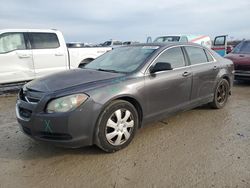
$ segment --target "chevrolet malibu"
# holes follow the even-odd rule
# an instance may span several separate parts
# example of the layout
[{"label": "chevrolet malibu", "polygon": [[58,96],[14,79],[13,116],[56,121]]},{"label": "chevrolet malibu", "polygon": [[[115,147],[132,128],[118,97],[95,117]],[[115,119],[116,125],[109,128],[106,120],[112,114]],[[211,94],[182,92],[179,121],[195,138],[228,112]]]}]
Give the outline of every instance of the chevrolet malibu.
[{"label": "chevrolet malibu", "polygon": [[211,50],[196,44],[180,43],[172,43],[156,44],[139,44],[117,48],[103,55],[86,65],[81,69],[69,70],[37,79],[26,84],[19,92],[16,107],[16,115],[22,131],[33,139],[65,147],[75,148],[90,145],[96,145],[107,152],[114,152],[127,146],[132,140],[138,128],[142,127],[147,123],[165,118],[170,115],[206,104],[218,109],[225,106],[231,91],[234,70],[232,62],[221,57]]}]

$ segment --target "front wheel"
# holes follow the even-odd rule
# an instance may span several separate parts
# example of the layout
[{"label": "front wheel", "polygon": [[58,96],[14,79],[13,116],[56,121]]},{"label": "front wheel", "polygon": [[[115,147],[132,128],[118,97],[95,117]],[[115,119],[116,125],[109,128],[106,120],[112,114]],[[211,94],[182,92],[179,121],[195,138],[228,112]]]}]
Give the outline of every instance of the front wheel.
[{"label": "front wheel", "polygon": [[224,79],[222,79],[222,81],[221,79],[217,85],[216,89],[215,90],[213,103],[212,101],[211,106],[216,109],[219,109],[224,107],[228,99],[229,95],[229,91],[230,89],[228,81]]},{"label": "front wheel", "polygon": [[134,136],[139,124],[138,113],[135,107],[130,103],[126,101],[121,100],[117,100],[110,103],[104,110],[101,115],[98,122],[97,137],[98,141],[97,145],[102,149],[107,152],[114,152],[124,148],[131,142]]}]

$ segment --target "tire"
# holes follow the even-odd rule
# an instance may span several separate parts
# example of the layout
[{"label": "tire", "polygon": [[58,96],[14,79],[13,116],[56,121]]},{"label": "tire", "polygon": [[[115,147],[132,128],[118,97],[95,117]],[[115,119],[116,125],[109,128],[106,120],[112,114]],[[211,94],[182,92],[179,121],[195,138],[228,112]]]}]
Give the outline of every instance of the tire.
[{"label": "tire", "polygon": [[216,109],[220,109],[224,107],[226,104],[229,96],[230,90],[229,84],[227,80],[225,79],[221,79],[218,83],[215,90],[214,94],[214,98],[212,103],[210,103],[212,107]]},{"label": "tire", "polygon": [[108,105],[101,114],[97,126],[97,146],[106,152],[111,153],[119,150],[124,148],[129,145],[133,138],[135,134],[138,127],[139,122],[138,113],[135,107],[130,103],[126,101],[122,100],[115,100]]}]

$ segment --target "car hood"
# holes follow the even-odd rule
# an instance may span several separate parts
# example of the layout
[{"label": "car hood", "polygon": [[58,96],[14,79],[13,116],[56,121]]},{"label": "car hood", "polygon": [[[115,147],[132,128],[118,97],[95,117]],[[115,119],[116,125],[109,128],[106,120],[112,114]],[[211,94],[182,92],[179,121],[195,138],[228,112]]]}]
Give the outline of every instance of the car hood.
[{"label": "car hood", "polygon": [[117,73],[113,73],[101,71],[86,69],[72,69],[74,70],[70,70],[61,72],[43,77],[34,80],[30,82],[25,85],[28,89],[44,92],[52,92],[80,85],[87,85],[93,83],[102,82],[102,83],[106,80],[117,78],[122,76],[125,74]]},{"label": "car hood", "polygon": [[250,71],[250,54],[237,54],[231,53],[225,56],[225,58],[227,58],[233,61],[235,70],[241,70]]},{"label": "car hood", "polygon": [[236,64],[249,64],[250,66],[250,54],[241,54],[232,53],[228,54],[224,57],[227,58],[233,61],[235,65]]}]

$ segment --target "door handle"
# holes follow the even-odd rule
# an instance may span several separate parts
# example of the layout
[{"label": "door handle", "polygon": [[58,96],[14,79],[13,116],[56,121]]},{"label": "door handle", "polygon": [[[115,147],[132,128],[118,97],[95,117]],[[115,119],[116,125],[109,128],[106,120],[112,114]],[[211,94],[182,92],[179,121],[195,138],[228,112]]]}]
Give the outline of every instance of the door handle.
[{"label": "door handle", "polygon": [[55,53],[55,56],[63,56],[65,54],[61,53]]},{"label": "door handle", "polygon": [[216,70],[217,68],[217,66],[215,66],[214,65],[213,70]]},{"label": "door handle", "polygon": [[239,57],[246,57],[243,55],[239,55]]},{"label": "door handle", "polygon": [[190,75],[192,74],[189,72],[185,72],[181,75],[184,77],[186,77]]},{"label": "door handle", "polygon": [[17,54],[19,58],[30,58],[32,56],[29,54]]}]

